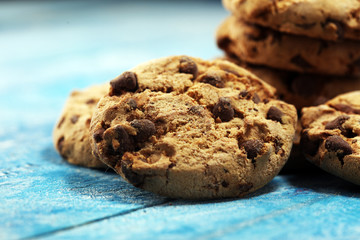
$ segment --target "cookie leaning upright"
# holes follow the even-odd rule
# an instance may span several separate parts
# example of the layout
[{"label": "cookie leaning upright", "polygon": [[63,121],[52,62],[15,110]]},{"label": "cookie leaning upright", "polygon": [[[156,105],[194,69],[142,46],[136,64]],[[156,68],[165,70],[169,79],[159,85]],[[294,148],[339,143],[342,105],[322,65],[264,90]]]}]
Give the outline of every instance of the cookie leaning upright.
[{"label": "cookie leaning upright", "polygon": [[360,184],[360,124],[360,91],[356,91],[341,95],[321,105],[314,107],[303,108],[302,113],[301,121],[304,129],[302,133],[301,146],[308,160],[326,171],[356,184]]},{"label": "cookie leaning upright", "polygon": [[98,101],[107,92],[109,87],[107,83],[103,85],[99,85],[93,86],[81,91],[73,91],[67,101],[58,122],[53,131],[53,142],[55,147],[62,157],[72,164],[95,168],[106,168],[105,164],[95,158],[92,154],[90,143],[89,128],[92,115]]},{"label": "cookie leaning upright", "polygon": [[169,197],[198,199],[242,196],[265,185],[279,172],[289,156],[295,131],[296,111],[293,106],[274,99],[274,89],[247,71],[229,62],[219,60],[209,61],[183,56],[175,56],[150,61],[120,75],[112,81],[109,93],[100,100],[91,122],[92,146],[95,154],[104,162],[135,186]]},{"label": "cookie leaning upright", "polygon": [[223,0],[223,5],[236,16],[241,19],[267,27],[271,28],[278,31],[315,38],[334,41],[338,40],[347,39],[360,40],[360,2],[357,0],[343,0],[339,1],[331,0],[245,0]]}]

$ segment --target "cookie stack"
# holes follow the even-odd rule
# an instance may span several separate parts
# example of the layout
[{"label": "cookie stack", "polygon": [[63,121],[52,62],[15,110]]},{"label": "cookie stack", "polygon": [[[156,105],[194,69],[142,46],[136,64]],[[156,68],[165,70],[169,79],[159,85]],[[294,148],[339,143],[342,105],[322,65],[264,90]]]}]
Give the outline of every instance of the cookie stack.
[{"label": "cookie stack", "polygon": [[278,89],[282,99],[295,105],[299,111],[304,106],[318,105],[340,94],[360,88],[360,10],[360,2],[356,0],[340,1],[309,0],[287,1],[253,0],[249,1],[237,0],[223,0],[223,4],[232,14],[219,28],[217,34],[217,42],[219,47],[224,50],[231,59],[239,64],[249,68]]},{"label": "cookie stack", "polygon": [[89,167],[108,167],[112,169],[133,185],[155,193],[170,197],[192,199],[205,199],[243,196],[260,188],[276,176],[289,157],[295,133],[297,114],[295,107],[276,98],[275,89],[248,71],[232,63],[222,60],[207,61],[185,56],[174,56],[154,60],[140,65],[123,73],[107,84],[72,93],[54,130],[54,145],[61,155],[71,163]]},{"label": "cookie stack", "polygon": [[356,0],[339,1],[313,0],[291,0],[287,1],[269,0],[223,0],[223,5],[233,14],[222,23],[217,32],[217,45],[226,52],[228,59],[250,70],[277,89],[280,99],[295,105],[299,113],[302,112],[302,123],[303,131],[299,125],[298,133],[302,132],[302,151],[299,147],[300,135],[295,141],[295,150],[292,154],[294,159],[301,159],[301,151],[306,155],[307,159],[326,170],[353,182],[359,184],[360,174],[359,168],[360,164],[359,160],[353,160],[356,155],[358,130],[356,121],[359,108],[357,101],[358,92],[337,96],[360,88],[360,2]]}]

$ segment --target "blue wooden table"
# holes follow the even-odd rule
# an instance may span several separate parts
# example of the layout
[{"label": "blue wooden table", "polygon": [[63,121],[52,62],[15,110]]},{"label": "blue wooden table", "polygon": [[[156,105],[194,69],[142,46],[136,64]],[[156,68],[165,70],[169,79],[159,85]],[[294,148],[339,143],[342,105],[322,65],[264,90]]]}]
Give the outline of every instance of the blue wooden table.
[{"label": "blue wooden table", "polygon": [[214,201],[198,202],[168,199],[132,187],[114,173],[88,169],[69,165],[55,152],[52,143],[52,129],[70,91],[109,80],[123,71],[149,59],[170,55],[185,54],[209,59],[221,55],[215,44],[214,35],[215,29],[228,14],[217,1],[141,1],[99,2],[68,1],[60,2],[48,1],[32,2],[0,2],[0,207],[0,239],[196,239],[360,239],[360,188],[320,171],[309,174],[301,173],[278,176],[264,188],[243,199],[230,199]]}]

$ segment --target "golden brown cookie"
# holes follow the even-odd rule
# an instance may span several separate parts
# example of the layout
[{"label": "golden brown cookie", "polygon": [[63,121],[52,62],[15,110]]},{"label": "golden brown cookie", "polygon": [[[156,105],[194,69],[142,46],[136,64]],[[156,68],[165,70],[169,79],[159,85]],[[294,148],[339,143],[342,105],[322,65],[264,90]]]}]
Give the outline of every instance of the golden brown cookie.
[{"label": "golden brown cookie", "polygon": [[237,17],[252,23],[256,23],[260,25],[268,27],[278,31],[315,38],[336,41],[336,40],[349,39],[360,40],[360,2],[356,0],[270,0],[223,0],[224,6],[232,12]]},{"label": "golden brown cookie", "polygon": [[287,34],[274,31],[268,28],[260,27],[259,25],[249,24],[241,21],[232,16],[227,19],[219,28],[217,32],[217,45],[229,55],[237,57],[253,64],[262,65],[285,70],[290,70],[303,73],[312,73],[332,75],[360,75],[360,43],[355,41],[327,42],[323,40],[313,39],[306,37]]},{"label": "golden brown cookie", "polygon": [[326,171],[356,184],[360,184],[360,124],[360,91],[355,91],[338,96],[322,105],[314,107],[304,108],[302,112],[301,122],[303,126],[301,145],[304,153],[309,161],[318,166]]},{"label": "golden brown cookie", "polygon": [[90,142],[89,130],[91,118],[99,99],[108,92],[108,83],[103,85],[98,85],[90,87],[82,91],[73,91],[66,103],[60,118],[53,131],[53,138],[54,146],[64,159],[66,159],[69,163],[93,168],[106,168],[105,164],[95,158],[92,154]]},{"label": "golden brown cookie", "polygon": [[274,99],[274,89],[247,71],[229,62],[220,60],[209,61],[183,56],[174,56],[151,61],[136,67],[112,80],[109,93],[100,100],[92,119],[91,130],[94,153],[104,162],[135,186],[166,196],[180,198],[199,199],[243,196],[265,185],[279,172],[289,156],[295,131],[297,114],[293,106]]}]

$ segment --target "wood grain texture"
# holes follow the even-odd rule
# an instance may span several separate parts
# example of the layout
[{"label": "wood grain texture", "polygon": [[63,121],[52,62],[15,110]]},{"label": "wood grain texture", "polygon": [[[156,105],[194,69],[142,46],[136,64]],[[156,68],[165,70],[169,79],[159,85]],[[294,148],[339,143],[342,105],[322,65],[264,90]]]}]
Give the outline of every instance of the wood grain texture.
[{"label": "wood grain texture", "polygon": [[219,2],[205,1],[150,1],[127,1],[102,3],[79,1],[52,2],[0,2],[0,217],[0,239],[75,239],[187,239],[191,238],[198,239],[293,239],[357,239],[360,233],[360,199],[359,188],[329,175],[319,172],[314,175],[290,175],[277,177],[264,188],[246,198],[203,202],[193,202],[167,199],[135,188],[110,171],[100,171],[71,166],[61,159],[52,146],[51,132],[69,92],[73,89],[107,81],[123,71],[149,59],[176,54],[187,54],[208,59],[222,55],[215,45],[214,33],[217,26],[227,14]]}]

